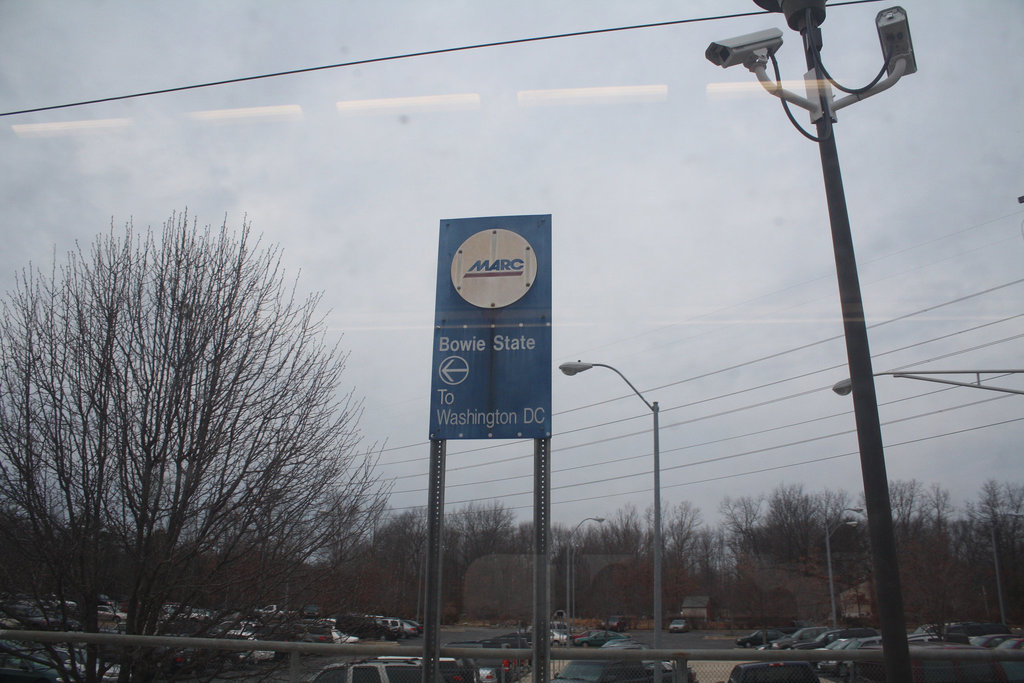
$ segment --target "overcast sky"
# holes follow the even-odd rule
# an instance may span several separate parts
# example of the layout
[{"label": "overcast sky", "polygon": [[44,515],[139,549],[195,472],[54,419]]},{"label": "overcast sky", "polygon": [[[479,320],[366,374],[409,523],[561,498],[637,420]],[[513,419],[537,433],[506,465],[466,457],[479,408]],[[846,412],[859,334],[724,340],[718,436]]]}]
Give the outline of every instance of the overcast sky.
[{"label": "overcast sky", "polygon": [[[781,107],[741,65],[724,71],[703,58],[709,42],[774,26],[785,30],[779,58],[783,80],[800,82],[805,68],[799,35],[748,0],[526,0],[422,0],[105,2],[0,0],[0,113],[286,71],[504,41],[670,22],[656,26],[404,58],[112,102],[0,117],[0,282],[6,292],[21,267],[46,264],[113,225],[160,226],[172,212],[186,209],[204,225],[249,221],[265,241],[282,246],[284,264],[306,289],[323,291],[332,333],[351,353],[345,378],[365,400],[364,443],[381,445],[380,474],[394,481],[393,508],[425,506],[433,309],[439,224],[444,218],[552,214],[553,364],[580,359],[614,366],[661,408],[663,505],[691,502],[712,522],[724,497],[755,496],[798,482],[808,491],[845,490],[855,502],[862,490],[851,400],[828,390],[848,373],[818,149],[791,125]],[[857,252],[875,370],[1024,368],[1024,193],[1024,4],[1018,0],[905,0],[919,70],[882,94],[840,111],[836,135]],[[1024,484],[1024,396],[882,377],[877,382],[889,478],[946,487],[958,504],[975,497],[986,479]],[[644,511],[652,500],[651,413],[615,374],[600,368],[569,378],[553,369],[552,518],[567,525],[633,505]],[[526,520],[532,516],[532,442],[451,441],[448,445],[448,509],[496,499]],[[830,7],[824,26],[824,65],[846,87],[866,85],[883,65],[874,16],[890,3]],[[985,381],[1024,389],[1021,376]]]}]

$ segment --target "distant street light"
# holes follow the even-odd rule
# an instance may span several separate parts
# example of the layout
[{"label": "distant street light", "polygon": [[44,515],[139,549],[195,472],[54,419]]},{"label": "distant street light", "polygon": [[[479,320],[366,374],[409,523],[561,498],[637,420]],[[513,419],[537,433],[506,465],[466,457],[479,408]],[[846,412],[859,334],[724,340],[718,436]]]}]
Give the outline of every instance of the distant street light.
[{"label": "distant street light", "polygon": [[[1024,394],[1024,390],[993,386],[982,384],[981,375],[991,375],[1024,374],[1024,370],[1018,369],[998,370],[966,370],[922,371],[915,370],[905,371],[895,371],[875,373],[872,376],[891,376],[897,378],[906,378],[964,387],[981,389],[1014,394]],[[850,394],[852,390],[851,380],[847,378],[836,383],[832,388],[835,393],[842,396]],[[973,375],[977,378],[974,383],[957,381],[935,377],[937,375]]]},{"label": "distant street light", "polygon": [[594,521],[598,523],[603,523],[606,518],[594,517],[587,517],[579,522],[570,533],[567,539],[566,580],[566,617],[567,645],[571,645],[572,622],[574,595],[572,588],[573,580],[573,556],[574,552],[572,542],[574,535],[585,522],[590,521]]},{"label": "distant street light", "polygon": [[[837,628],[837,615],[833,576],[830,542],[830,537],[840,528],[844,526],[858,526],[859,522],[856,520],[847,520],[837,525],[831,529],[828,528],[826,519],[826,533],[825,538],[830,600],[831,606],[831,621],[833,629]],[[847,508],[846,511],[861,513],[864,511],[859,508]]]},{"label": "distant street light", "polygon": [[610,365],[578,361],[562,363],[558,369],[569,377],[595,367],[604,367],[618,374],[652,412],[653,416],[654,523],[654,571],[653,586],[654,649],[660,649],[662,641],[662,554],[661,549],[662,539],[660,478],[659,421],[659,402],[649,402],[633,384],[618,370]]},{"label": "distant street light", "polygon": [[[1000,613],[1000,623],[1006,625],[1006,617],[999,558],[997,549],[996,534],[995,535],[996,520],[993,520],[990,526],[991,537],[998,601]],[[1005,516],[1017,518],[1024,518],[1024,515],[1017,513],[1013,513],[1006,515],[997,515],[997,518]]]}]

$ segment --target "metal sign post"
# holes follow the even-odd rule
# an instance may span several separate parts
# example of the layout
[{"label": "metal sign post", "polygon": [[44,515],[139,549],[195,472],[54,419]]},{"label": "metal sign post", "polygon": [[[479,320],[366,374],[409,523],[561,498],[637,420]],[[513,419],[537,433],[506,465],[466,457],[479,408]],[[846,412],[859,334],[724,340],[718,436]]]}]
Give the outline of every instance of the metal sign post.
[{"label": "metal sign post", "polygon": [[546,683],[549,675],[549,601],[548,597],[551,379],[551,215],[528,215],[441,221],[437,271],[430,415],[431,456],[428,510],[429,526],[424,655],[424,682],[441,683],[438,665],[440,651],[441,565],[445,444],[448,439],[535,439],[535,550],[534,669],[537,682]]},{"label": "metal sign post", "polygon": [[441,577],[442,573],[442,545],[446,443],[444,440],[432,440],[429,470],[428,495],[428,538],[426,584],[426,598],[424,620],[424,681],[442,681],[439,670],[440,648]]},{"label": "metal sign post", "polygon": [[534,570],[533,659],[534,683],[547,683],[550,675],[550,608],[549,571],[550,539],[550,439],[534,439],[534,547],[535,551]]}]

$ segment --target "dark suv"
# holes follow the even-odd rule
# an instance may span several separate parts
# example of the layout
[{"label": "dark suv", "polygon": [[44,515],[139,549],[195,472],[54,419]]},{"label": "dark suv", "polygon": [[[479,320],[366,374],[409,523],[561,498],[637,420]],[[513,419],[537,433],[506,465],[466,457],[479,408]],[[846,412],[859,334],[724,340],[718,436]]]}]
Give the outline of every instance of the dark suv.
[{"label": "dark suv", "polygon": [[745,647],[743,648],[755,647],[771,643],[785,636],[784,632],[778,629],[761,629],[736,639],[735,643],[737,647]]},{"label": "dark suv", "polygon": [[782,662],[753,662],[738,664],[733,668],[727,683],[821,683],[819,679],[808,662],[784,661]]},{"label": "dark suv", "polygon": [[944,631],[943,640],[965,644],[969,643],[971,637],[987,635],[1004,634],[1012,634],[1011,630],[1005,625],[1000,623],[974,622],[961,622],[947,625]]},{"label": "dark suv", "polygon": [[638,661],[586,660],[572,660],[562,671],[555,675],[555,679],[562,681],[576,681],[586,683],[651,683],[654,679],[655,663]]}]

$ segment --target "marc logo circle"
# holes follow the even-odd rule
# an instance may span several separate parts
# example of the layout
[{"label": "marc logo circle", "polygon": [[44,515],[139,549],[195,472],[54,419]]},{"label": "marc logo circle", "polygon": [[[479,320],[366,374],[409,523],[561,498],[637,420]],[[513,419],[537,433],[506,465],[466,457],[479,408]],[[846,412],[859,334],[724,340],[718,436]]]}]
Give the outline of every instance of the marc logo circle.
[{"label": "marc logo circle", "polygon": [[501,308],[516,302],[528,292],[536,277],[537,271],[536,255],[530,244],[521,234],[505,229],[495,228],[477,232],[464,241],[454,255],[451,266],[451,280],[456,290],[465,301],[480,308]]}]

